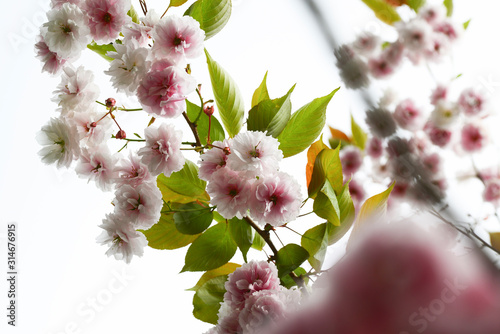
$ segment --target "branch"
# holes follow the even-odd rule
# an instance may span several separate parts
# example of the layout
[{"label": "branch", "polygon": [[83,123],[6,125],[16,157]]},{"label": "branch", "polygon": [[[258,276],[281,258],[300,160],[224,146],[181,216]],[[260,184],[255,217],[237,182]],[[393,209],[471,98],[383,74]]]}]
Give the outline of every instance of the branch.
[{"label": "branch", "polygon": [[[278,256],[278,251],[271,239],[269,231],[263,230],[250,218],[247,216],[243,218],[261,237],[262,237],[271,249],[273,253],[273,256],[276,260]],[[307,292],[304,281],[302,277],[298,277],[294,272],[291,272],[288,274],[297,285],[303,291],[307,294]]]},{"label": "branch", "polygon": [[189,126],[195,138],[196,144],[196,146],[200,147],[202,146],[197,129],[197,125],[189,120],[189,118],[186,112],[183,112],[182,114]]}]

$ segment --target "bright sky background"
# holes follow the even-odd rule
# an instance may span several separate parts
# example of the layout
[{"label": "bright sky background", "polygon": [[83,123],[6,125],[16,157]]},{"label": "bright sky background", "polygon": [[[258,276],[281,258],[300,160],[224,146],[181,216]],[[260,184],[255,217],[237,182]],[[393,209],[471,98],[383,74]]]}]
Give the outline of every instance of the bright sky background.
[{"label": "bright sky background", "polygon": [[[34,56],[33,45],[38,28],[45,20],[49,0],[4,1],[3,6],[0,63],[2,67],[1,95],[0,184],[0,310],[0,332],[53,334],[70,333],[202,333],[212,326],[194,319],[191,314],[193,293],[184,291],[195,284],[200,274],[178,273],[182,267],[186,248],[176,251],[161,251],[146,249],[144,258],[135,258],[130,266],[103,255],[106,248],[95,244],[95,237],[102,231],[97,227],[106,213],[112,211],[112,193],[104,193],[77,176],[72,170],[61,170],[42,164],[36,154],[40,148],[34,139],[36,133],[55,113],[56,105],[49,100],[59,80],[41,73],[41,64]],[[292,96],[293,110],[341,85],[334,66],[334,57],[324,42],[318,28],[301,0],[234,0],[233,16],[222,32],[206,43],[206,47],[214,58],[232,75],[242,91],[248,110],[252,93],[269,69],[268,84],[271,97],[280,97],[296,82],[297,86]],[[456,52],[453,62],[444,63],[444,75],[464,74],[460,80],[464,85],[482,88],[495,100],[500,84],[498,32],[500,27],[498,2],[493,0],[466,1],[455,0],[456,18],[460,23],[472,19],[470,26]],[[317,0],[343,41],[350,41],[357,31],[386,29],[359,0]],[[5,314],[6,296],[6,225],[12,222],[18,223],[18,328],[7,327]],[[418,98],[427,99],[432,82],[427,71],[410,69],[391,83],[404,91],[402,95],[412,93]],[[342,89],[331,101],[328,111],[328,124],[347,129],[350,110],[362,121],[362,110],[356,110],[347,90]],[[305,160],[302,154],[285,162],[283,169],[294,174],[305,189],[304,172]],[[207,83],[204,92],[207,99],[211,97],[204,60],[193,62],[193,73],[200,83]],[[106,63],[96,55],[87,53],[77,64],[84,63],[88,69],[103,70]],[[148,1],[149,7],[162,12],[167,1]],[[101,87],[101,100],[115,95],[113,90]],[[91,312],[90,302],[97,298],[99,311]],[[261,259],[262,254],[252,253]],[[137,9],[138,1],[132,0]]]}]

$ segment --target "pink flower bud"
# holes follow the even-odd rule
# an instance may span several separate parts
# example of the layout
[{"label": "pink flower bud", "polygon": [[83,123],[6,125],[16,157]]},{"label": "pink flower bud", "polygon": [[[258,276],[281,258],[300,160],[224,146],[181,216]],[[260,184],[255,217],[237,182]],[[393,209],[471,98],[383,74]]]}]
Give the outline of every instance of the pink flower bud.
[{"label": "pink flower bud", "polygon": [[123,130],[119,130],[115,136],[116,139],[125,139],[126,137],[126,132]]},{"label": "pink flower bud", "polygon": [[214,107],[212,106],[205,106],[203,110],[206,115],[210,117],[211,116],[213,115],[214,111]]},{"label": "pink flower bud", "polygon": [[115,106],[116,104],[116,100],[113,98],[110,98],[106,99],[105,103],[107,108],[109,108],[109,109]]}]

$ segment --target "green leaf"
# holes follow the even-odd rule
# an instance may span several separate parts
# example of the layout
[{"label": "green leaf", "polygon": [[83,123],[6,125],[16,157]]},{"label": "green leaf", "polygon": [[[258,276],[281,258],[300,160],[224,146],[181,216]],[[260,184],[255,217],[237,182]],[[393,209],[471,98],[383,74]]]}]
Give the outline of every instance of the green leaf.
[{"label": "green leaf", "polygon": [[280,278],[288,274],[293,271],[297,268],[305,261],[309,258],[309,253],[302,247],[296,244],[290,243],[285,246],[279,250],[277,256],[276,260],[276,264],[278,271],[278,275]]},{"label": "green leaf", "polygon": [[339,206],[340,214],[340,226],[332,226],[330,232],[329,237],[328,244],[331,245],[335,243],[343,237],[348,231],[351,227],[354,221],[355,215],[355,209],[352,198],[351,199],[349,188],[349,182],[345,183],[340,193],[337,197],[337,201]]},{"label": "green leaf", "polygon": [[132,21],[137,24],[141,23],[140,22],[138,14],[133,6],[132,5],[130,9],[127,13],[128,16],[131,17]]},{"label": "green leaf", "polygon": [[317,271],[321,270],[322,265],[326,255],[326,251],[328,246],[328,240],[331,229],[333,225],[327,222],[316,226],[306,231],[303,235],[301,239],[301,244],[304,249],[310,254],[308,261],[315,270]]},{"label": "green leaf", "polygon": [[170,0],[169,8],[170,7],[178,7],[182,5],[188,1],[189,0]]},{"label": "green leaf", "polygon": [[188,235],[180,233],[177,229],[175,225],[172,212],[167,213],[162,213],[159,222],[151,227],[148,231],[140,230],[146,237],[148,241],[148,246],[155,249],[159,249],[163,250],[167,249],[169,250],[181,248],[193,242],[200,235]]},{"label": "green leaf", "polygon": [[278,137],[280,144],[279,148],[283,151],[284,157],[289,157],[301,152],[312,144],[320,134],[325,124],[327,106],[334,94],[338,91],[339,87],[326,96],[316,99],[302,107],[293,114],[285,128]]},{"label": "green leaf", "polygon": [[351,128],[353,139],[353,144],[358,147],[361,151],[364,151],[367,138],[367,135],[363,130],[355,121],[352,115],[351,116]]},{"label": "green leaf", "polygon": [[426,0],[407,0],[407,2],[408,6],[412,9],[417,13],[418,13],[419,9],[426,3]]},{"label": "green leaf", "polygon": [[453,9],[454,5],[453,4],[453,0],[444,0],[443,3],[447,10],[447,16],[451,17],[453,13]]},{"label": "green leaf", "polygon": [[205,50],[211,80],[212,88],[217,106],[224,126],[230,137],[233,137],[238,134],[242,126],[244,119],[244,106],[239,89],[233,80],[217,62],[212,59],[207,51]]},{"label": "green leaf", "polygon": [[222,276],[214,277],[202,285],[196,292],[193,298],[193,315],[199,320],[213,324],[217,324],[218,317],[217,315],[220,307],[220,303],[224,300],[224,294],[226,291],[224,285],[227,279],[227,274]]},{"label": "green leaf", "polygon": [[184,234],[193,235],[201,233],[209,227],[213,219],[213,214],[211,209],[207,207],[202,206],[196,202],[190,202],[192,203],[183,204],[176,208],[173,216],[176,228],[180,232]]},{"label": "green leaf", "polygon": [[387,206],[387,202],[391,192],[394,186],[395,182],[393,182],[389,188],[382,192],[367,199],[363,204],[358,215],[354,224],[353,230],[350,237],[350,242],[364,225],[365,225],[367,221],[375,221],[381,218],[386,212]]},{"label": "green leaf", "polygon": [[252,98],[252,108],[259,104],[262,100],[270,99],[268,92],[267,85],[267,77],[268,73],[267,71],[260,85],[255,91]]},{"label": "green leaf", "polygon": [[209,197],[205,190],[206,186],[206,182],[198,178],[198,167],[192,162],[187,159],[182,170],[172,173],[170,177],[166,177],[162,174],[158,175],[157,182],[158,187],[162,193],[162,197],[166,202],[189,203],[198,200],[208,202],[210,198]]},{"label": "green leaf", "polygon": [[322,189],[326,179],[327,179],[337,195],[342,190],[343,182],[342,167],[339,155],[340,146],[335,149],[325,148],[316,157],[311,178],[311,181],[308,188],[308,196],[311,198],[315,198],[317,193]]},{"label": "green leaf", "polygon": [[375,14],[378,19],[387,24],[392,25],[396,22],[402,20],[397,12],[393,7],[383,0],[362,0]]},{"label": "green leaf", "polygon": [[264,100],[250,110],[247,121],[247,129],[253,131],[266,131],[268,136],[270,135],[276,138],[282,132],[290,118],[291,114],[291,107],[290,96],[296,86],[294,85],[288,92],[286,95],[280,98],[271,100],[267,99]]},{"label": "green leaf", "polygon": [[200,23],[200,27],[205,31],[205,39],[208,39],[220,32],[227,23],[231,15],[232,4],[230,0],[197,0],[188,8],[184,14],[192,17]]},{"label": "green leaf", "polygon": [[[288,289],[289,289],[296,285],[295,281],[288,275],[286,275],[281,278],[281,285]],[[304,268],[300,267],[292,271],[297,275],[295,276],[300,277],[301,275],[305,275],[308,273],[307,272]],[[310,279],[306,276],[304,276],[304,283],[307,285]]]},{"label": "green leaf", "polygon": [[202,234],[192,243],[187,252],[185,259],[185,264],[181,272],[190,271],[205,271],[217,268],[228,262],[236,252],[237,246],[233,240],[229,232],[228,224],[224,223],[218,223],[207,230]]},{"label": "green leaf", "polygon": [[[186,100],[186,108],[188,117],[192,123],[197,119],[198,115],[200,115],[197,122],[197,128],[200,139],[202,145],[206,145],[207,143],[209,123],[209,117],[203,112],[199,106]],[[211,117],[210,136],[210,140],[212,144],[215,141],[223,141],[225,138],[225,133],[223,127],[213,114]]]},{"label": "green leaf", "polygon": [[469,19],[469,20],[463,23],[463,26],[464,30],[468,30],[467,29],[471,21],[471,19]]},{"label": "green leaf", "polygon": [[239,267],[241,267],[241,265],[234,263],[227,263],[222,266],[218,268],[205,272],[201,277],[194,287],[186,290],[189,291],[196,291],[200,289],[207,281],[215,277],[231,274],[233,272]]},{"label": "green leaf", "polygon": [[95,42],[93,40],[93,42],[87,45],[87,48],[93,51],[99,55],[103,58],[110,62],[114,60],[114,59],[108,56],[107,55],[108,52],[116,52],[116,50],[112,43],[109,44],[99,45]]},{"label": "green leaf", "polygon": [[246,221],[238,219],[236,217],[229,220],[229,227],[230,233],[233,239],[239,248],[243,256],[245,262],[247,262],[247,254],[253,242],[252,228]]},{"label": "green leaf", "polygon": [[253,242],[251,247],[261,252],[266,244],[265,240],[257,233],[254,236]]},{"label": "green leaf", "polygon": [[329,181],[326,179],[321,191],[318,192],[313,205],[313,210],[315,214],[331,223],[336,226],[340,226],[340,211],[337,200],[336,194]]}]

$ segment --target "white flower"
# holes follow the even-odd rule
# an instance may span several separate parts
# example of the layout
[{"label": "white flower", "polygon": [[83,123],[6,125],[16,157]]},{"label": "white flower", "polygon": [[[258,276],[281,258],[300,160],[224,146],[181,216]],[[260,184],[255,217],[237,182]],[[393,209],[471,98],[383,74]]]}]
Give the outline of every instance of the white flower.
[{"label": "white flower", "polygon": [[55,95],[53,99],[61,108],[61,114],[66,115],[71,112],[87,111],[90,105],[94,104],[99,95],[99,89],[94,83],[94,76],[92,72],[80,66],[75,70],[70,67],[65,67],[63,70],[64,72],[60,83],[54,93]]},{"label": "white flower", "polygon": [[231,152],[227,161],[228,167],[235,171],[248,171],[250,175],[258,176],[268,173],[275,173],[279,167],[279,162],[283,159],[283,154],[279,148],[279,143],[277,139],[270,136],[266,136],[263,132],[253,131],[249,131],[240,133],[233,138]]},{"label": "white flower", "polygon": [[149,9],[145,17],[141,18],[141,24],[139,24],[132,22],[130,26],[124,26],[123,33],[124,37],[123,41],[125,44],[132,40],[136,40],[140,46],[145,47],[152,43],[152,38],[151,34],[154,27],[160,20],[159,16],[154,9]]},{"label": "white flower", "polygon": [[147,229],[157,223],[160,217],[162,205],[163,205],[161,193],[155,184],[143,183],[135,187],[126,184],[119,187],[115,193],[115,199],[113,202],[115,206],[115,213],[119,215],[124,215],[129,217],[132,221],[133,227]]},{"label": "white flower", "polygon": [[80,149],[75,139],[75,130],[68,125],[63,119],[57,118],[51,118],[48,124],[44,125],[36,137],[37,140],[40,145],[44,146],[38,153],[41,157],[43,162],[46,164],[52,164],[57,162],[57,167],[69,167],[74,158],[78,157],[80,153]]},{"label": "white flower", "polygon": [[110,52],[107,55],[115,59],[111,62],[109,70],[103,72],[108,75],[110,75],[113,86],[119,91],[123,91],[129,96],[134,95],[142,79],[149,70],[151,63],[148,59],[149,54],[149,50],[145,48],[139,47],[139,43],[133,39],[123,45],[114,43],[114,45],[117,52]]},{"label": "white flower", "polygon": [[443,128],[448,128],[455,123],[458,119],[460,112],[460,110],[456,104],[444,100],[440,100],[436,102],[435,108],[431,114],[430,119],[432,123],[438,127]]},{"label": "white flower", "polygon": [[90,30],[87,22],[88,20],[86,16],[77,5],[70,3],[65,3],[58,9],[52,9],[47,13],[48,21],[41,27],[41,33],[46,43],[51,51],[56,53],[61,57],[65,59],[79,56],[82,50],[84,50],[91,41]]},{"label": "white flower", "polygon": [[152,177],[146,165],[141,162],[137,155],[130,154],[128,160],[121,160],[121,165],[117,169],[119,175],[117,179],[116,178],[116,183],[120,185],[128,184],[135,187],[142,183],[151,182],[151,183],[155,182],[155,178]]},{"label": "white flower", "polygon": [[118,216],[114,214],[107,214],[105,219],[103,219],[103,224],[98,226],[105,230],[97,238],[97,242],[103,245],[109,245],[110,247],[105,254],[108,256],[114,255],[115,259],[119,260],[123,260],[127,263],[130,263],[133,256],[135,255],[141,257],[147,244],[147,239],[143,234],[135,230],[128,221],[125,216]]},{"label": "white flower", "polygon": [[141,156],[141,161],[147,165],[152,175],[156,176],[162,173],[168,177],[173,172],[179,171],[183,168],[185,161],[184,157],[181,152],[180,148],[182,137],[182,132],[175,129],[172,125],[164,123],[157,128],[153,127],[148,127],[145,131],[146,145],[138,151],[138,155]]},{"label": "white flower", "polygon": [[89,182],[91,180],[95,181],[97,186],[104,191],[109,191],[114,181],[117,177],[117,171],[114,169],[117,161],[116,157],[111,155],[107,147],[103,146],[89,149],[83,149],[78,163],[75,169],[76,173],[82,178],[88,178]]},{"label": "white flower", "polygon": [[104,115],[100,115],[96,113],[94,108],[90,108],[90,110],[85,112],[76,113],[72,118],[68,119],[75,125],[80,141],[80,145],[86,145],[90,147],[94,146],[98,146],[111,137],[112,131],[112,121],[110,117],[103,117]]}]

